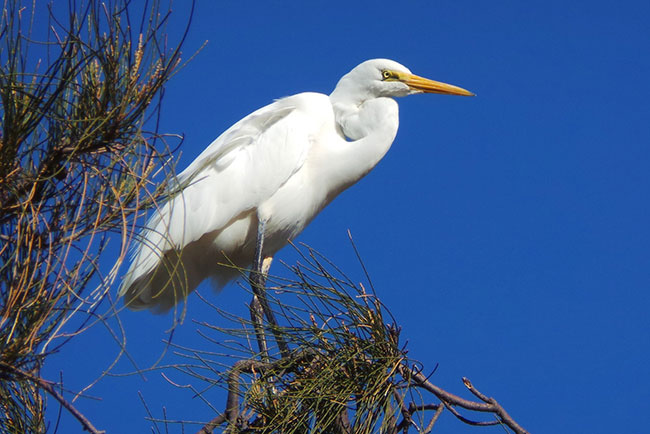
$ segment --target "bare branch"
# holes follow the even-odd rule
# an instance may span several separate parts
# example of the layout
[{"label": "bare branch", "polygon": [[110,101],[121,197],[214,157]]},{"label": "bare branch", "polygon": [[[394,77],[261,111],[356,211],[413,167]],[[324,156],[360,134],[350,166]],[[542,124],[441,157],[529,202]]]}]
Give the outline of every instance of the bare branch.
[{"label": "bare branch", "polygon": [[[467,400],[446,391],[428,381],[422,373],[412,371],[409,367],[403,366],[403,375],[410,376],[414,381],[416,385],[424,388],[435,395],[443,402],[447,405],[455,405],[473,411],[494,413],[507,426],[518,434],[525,434],[529,433],[513,420],[503,407],[496,402],[493,398],[488,398],[480,393],[473,387],[468,379],[462,378],[465,384],[483,403]],[[461,416],[460,419],[467,423],[474,425],[490,425],[494,422],[474,422]]]},{"label": "bare branch", "polygon": [[0,361],[0,365],[4,370],[8,370],[21,377],[35,383],[49,394],[67,410],[81,424],[83,429],[93,434],[103,434],[106,432],[104,431],[96,429],[90,421],[75,407],[60,394],[56,390],[53,383],[13,367],[5,363]]}]

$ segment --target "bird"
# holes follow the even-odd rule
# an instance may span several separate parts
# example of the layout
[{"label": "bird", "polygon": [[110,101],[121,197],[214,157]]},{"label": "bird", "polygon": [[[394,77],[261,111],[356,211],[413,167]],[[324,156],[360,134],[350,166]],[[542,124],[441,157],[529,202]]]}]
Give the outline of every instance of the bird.
[{"label": "bird", "polygon": [[399,124],[398,105],[394,98],[421,93],[473,96],[472,92],[456,86],[420,77],[398,62],[387,59],[372,59],[359,64],[341,78],[330,95],[306,92],[279,99],[241,119],[216,138],[175,180],[165,201],[156,208],[137,239],[130,266],[118,292],[130,309],[164,313],[186,298],[204,280],[211,279],[215,288],[220,289],[251,266],[266,273],[274,255],[301,232],[335,197],[369,173],[385,155],[395,139]]}]

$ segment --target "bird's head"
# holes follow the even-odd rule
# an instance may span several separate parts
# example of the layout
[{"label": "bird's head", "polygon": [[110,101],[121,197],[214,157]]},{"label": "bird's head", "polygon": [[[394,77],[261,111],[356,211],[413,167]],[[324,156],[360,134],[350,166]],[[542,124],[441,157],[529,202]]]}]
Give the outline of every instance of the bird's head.
[{"label": "bird's head", "polygon": [[425,78],[412,74],[410,70],[397,62],[387,59],[372,59],[362,63],[342,77],[332,95],[333,97],[346,95],[360,101],[380,97],[399,97],[417,93],[433,93],[451,95],[473,96],[473,93],[459,87]]}]

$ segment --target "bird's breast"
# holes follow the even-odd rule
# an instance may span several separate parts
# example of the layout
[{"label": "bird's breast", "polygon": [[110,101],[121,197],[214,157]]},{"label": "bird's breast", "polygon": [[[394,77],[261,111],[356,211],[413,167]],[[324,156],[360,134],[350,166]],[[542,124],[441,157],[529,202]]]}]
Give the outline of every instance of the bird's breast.
[{"label": "bird's breast", "polygon": [[262,203],[258,209],[258,218],[266,220],[265,239],[265,250],[270,254],[274,253],[296,237],[328,203],[327,192],[323,185],[311,181],[308,167],[304,166],[295,174],[279,189],[268,199]]}]

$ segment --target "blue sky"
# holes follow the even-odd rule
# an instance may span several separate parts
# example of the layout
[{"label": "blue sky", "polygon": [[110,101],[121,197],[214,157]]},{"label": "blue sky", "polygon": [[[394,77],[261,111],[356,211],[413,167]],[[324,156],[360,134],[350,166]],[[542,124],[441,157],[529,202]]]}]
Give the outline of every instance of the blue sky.
[{"label": "blue sky", "polygon": [[[402,325],[402,339],[408,340],[409,356],[438,369],[432,380],[452,392],[462,393],[461,377],[468,376],[481,391],[494,397],[530,432],[642,432],[647,430],[644,416],[650,412],[650,251],[650,83],[649,2],[476,2],[454,1],[426,2],[266,2],[199,2],[184,52],[186,58],[207,39],[209,44],[167,86],[161,130],[185,135],[179,167],[185,167],[212,140],[235,121],[276,98],[304,91],[330,92],[340,77],[361,61],[376,57],[393,58],[417,74],[462,86],[478,94],[475,98],[418,95],[400,99],[400,129],[391,150],[375,170],[333,202],[297,239],[317,248],[352,276],[362,276],[346,235],[351,231],[380,297]],[[161,416],[163,405],[171,419],[208,420],[214,413],[189,392],[172,387],[155,371],[142,378],[105,378],[88,393],[104,400],[77,400],[78,407],[100,428],[112,432],[151,432],[137,393],[141,391],[154,415]],[[117,350],[104,330],[74,340],[48,362],[43,375],[56,380],[62,370],[67,386],[79,389],[103,371]],[[143,312],[123,313],[129,351],[142,368],[159,358],[171,319]],[[190,319],[219,322],[196,296],[190,298],[188,319],[176,332],[175,341],[190,347],[209,348]],[[233,285],[216,296],[206,287],[200,292],[214,303],[242,311],[249,297]],[[435,433],[500,432],[500,428],[470,428],[445,414]],[[176,1],[178,31],[188,11]],[[63,418],[64,432],[79,432],[76,422]],[[277,257],[291,263],[296,254],[285,248]],[[123,362],[115,372],[125,372],[130,366]]]}]

